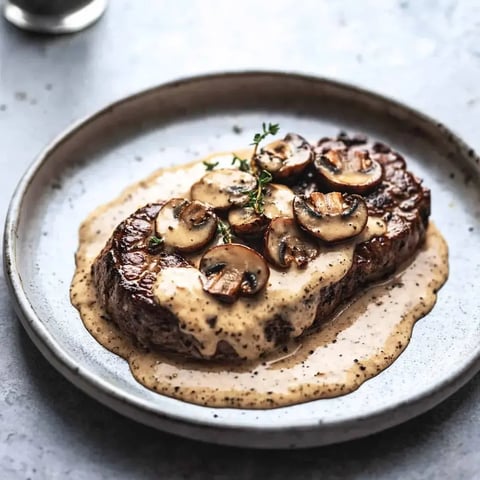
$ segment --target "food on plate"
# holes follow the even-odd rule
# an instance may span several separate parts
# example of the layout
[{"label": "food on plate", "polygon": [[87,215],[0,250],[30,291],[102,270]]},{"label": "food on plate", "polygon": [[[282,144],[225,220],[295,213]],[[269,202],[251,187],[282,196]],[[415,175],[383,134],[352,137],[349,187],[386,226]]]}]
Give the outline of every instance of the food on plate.
[{"label": "food on plate", "polygon": [[155,222],[155,233],[157,234],[150,239],[149,246],[159,247],[162,246],[173,251],[186,252],[199,250],[208,244],[213,238],[217,229],[217,219],[210,207],[196,200],[191,201],[186,199],[178,198],[174,198],[163,204],[156,217]]},{"label": "food on plate", "polygon": [[345,192],[360,193],[368,192],[373,190],[381,183],[383,175],[383,168],[382,163],[375,159],[369,150],[364,148],[359,148],[362,144],[358,142],[352,143],[343,141],[340,145],[330,149],[331,140],[320,141],[317,147],[314,164],[317,171],[320,177],[328,187]]},{"label": "food on plate", "polygon": [[[447,278],[447,249],[439,232],[429,223],[430,191],[408,170],[404,158],[385,145],[369,141],[365,136],[341,134],[333,138],[323,138],[314,145],[294,132],[262,146],[262,142],[279,131],[278,124],[263,124],[262,131],[254,136],[253,148],[231,154],[218,154],[192,164],[162,170],[127,190],[120,198],[94,212],[81,227],[76,276],[72,284],[72,298],[89,330],[106,346],[129,359],[134,375],[151,389],[196,403],[263,408],[347,393],[389,365],[406,346],[414,322],[434,305],[436,292]],[[353,376],[348,373],[358,368],[359,356],[364,368]],[[263,381],[254,381],[260,370]]]},{"label": "food on plate", "polygon": [[285,185],[269,183],[263,189],[263,197],[262,212],[257,212],[254,207],[248,205],[231,209],[228,214],[228,222],[234,233],[241,237],[244,236],[257,236],[264,232],[270,220],[279,217],[293,217],[292,203],[295,196],[294,192]]},{"label": "food on plate", "polygon": [[234,302],[240,295],[254,295],[266,286],[270,273],[269,268],[264,258],[252,248],[236,243],[229,243],[212,247],[200,259],[199,270],[204,275],[200,277],[204,290],[218,299],[228,303]]},{"label": "food on plate", "polygon": [[288,268],[292,265],[296,265],[300,270],[306,268],[309,262],[318,256],[320,249],[319,245],[300,230],[297,224],[293,218],[285,217],[281,216],[273,219],[270,223],[264,237],[264,251],[265,255],[274,266],[281,268]]},{"label": "food on plate", "polygon": [[293,202],[293,209],[296,221],[305,231],[318,238],[326,242],[335,242],[349,239],[362,233],[367,223],[368,217],[368,211],[367,206],[363,198],[358,195],[353,195],[337,192],[324,193],[318,192],[312,192],[307,198],[296,196]]},{"label": "food on plate", "polygon": [[297,134],[289,133],[281,140],[277,140],[269,144],[262,148],[260,153],[254,155],[253,162],[256,169],[268,171],[274,178],[280,181],[292,181],[308,167],[313,158],[313,148],[304,138]]},{"label": "food on plate", "polygon": [[248,196],[246,192],[250,191],[256,187],[257,181],[254,175],[233,168],[208,171],[199,181],[192,185],[190,193],[192,199],[204,202],[219,210],[226,210],[233,206],[242,206],[246,204],[248,200]]}]

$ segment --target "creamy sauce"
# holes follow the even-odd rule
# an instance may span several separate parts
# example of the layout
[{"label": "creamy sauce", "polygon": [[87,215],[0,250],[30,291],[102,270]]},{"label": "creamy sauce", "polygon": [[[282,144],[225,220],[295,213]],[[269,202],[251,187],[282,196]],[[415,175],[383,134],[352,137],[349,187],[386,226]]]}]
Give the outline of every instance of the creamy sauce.
[{"label": "creamy sauce", "polygon": [[292,190],[285,186],[280,184],[271,184],[267,189],[264,199],[264,215],[269,218],[272,219],[279,216],[293,217],[292,204],[294,194]]},{"label": "creamy sauce", "polygon": [[[321,248],[316,258],[309,263],[307,269],[299,269],[293,266],[287,270],[280,270],[270,267],[270,276],[266,288],[253,297],[241,297],[230,305],[220,303],[202,289],[199,270],[191,268],[168,268],[159,272],[154,288],[154,294],[158,302],[166,307],[176,315],[183,330],[193,335],[200,343],[200,351],[205,356],[212,356],[215,352],[219,341],[226,340],[242,358],[253,360],[261,354],[276,349],[273,341],[266,338],[264,333],[267,322],[278,316],[291,322],[293,327],[292,336],[298,336],[314,323],[318,299],[321,289],[341,280],[351,267],[355,243],[351,242],[342,246]],[[371,217],[358,242],[385,232],[385,225],[382,220]],[[211,319],[215,319],[215,335],[212,331]],[[198,255],[194,260],[197,267]]]},{"label": "creamy sauce", "polygon": [[[267,408],[348,393],[390,365],[407,345],[415,322],[429,311],[435,303],[437,290],[442,286],[448,275],[448,253],[445,241],[433,225],[429,227],[425,244],[412,263],[388,282],[370,288],[316,332],[290,344],[282,351],[242,366],[218,365],[167,358],[163,355],[142,350],[109,321],[98,305],[90,274],[90,266],[107,241],[116,225],[139,207],[150,202],[187,195],[190,185],[204,175],[205,167],[200,161],[180,168],[160,170],[128,189],[117,199],[93,212],[80,227],[80,246],[76,256],[77,268],[71,289],[72,302],[79,312],[87,329],[102,345],[128,360],[133,374],[138,381],[155,391],[191,402],[213,406],[230,406],[248,408]],[[291,320],[295,328],[294,335],[299,335],[313,323],[316,306],[314,301],[305,301],[305,289],[311,293],[343,277],[351,264],[354,247],[353,243],[327,248],[304,271],[292,267],[287,273],[272,268],[268,285],[258,297],[240,299],[228,307],[215,301],[201,289],[198,270],[194,269],[165,269],[158,275],[155,292],[158,301],[170,309],[179,317],[184,329],[200,340],[204,355],[213,354],[218,341],[228,332],[228,341],[243,357],[255,359],[261,351],[272,349],[263,337],[263,323],[277,313]],[[372,217],[358,242],[384,232],[385,224]],[[231,153],[215,155],[207,160],[219,161],[219,167],[230,167]],[[217,315],[216,330],[222,329],[218,335],[213,335],[207,319]]]}]

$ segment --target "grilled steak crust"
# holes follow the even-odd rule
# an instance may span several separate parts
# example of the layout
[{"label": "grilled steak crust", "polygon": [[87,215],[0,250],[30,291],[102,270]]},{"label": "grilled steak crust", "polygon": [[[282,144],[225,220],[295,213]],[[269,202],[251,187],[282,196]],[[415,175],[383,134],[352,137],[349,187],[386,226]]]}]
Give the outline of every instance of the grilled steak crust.
[{"label": "grilled steak crust", "polygon": [[[162,205],[158,203],[142,207],[119,225],[92,266],[93,279],[101,305],[121,330],[131,335],[139,344],[148,348],[153,347],[195,358],[202,358],[197,339],[181,330],[178,320],[171,312],[157,303],[154,298],[153,291],[156,275],[162,268],[171,267],[193,268],[181,255],[156,252],[149,246],[149,238],[155,234],[155,219]],[[329,317],[336,308],[367,284],[392,273],[402,263],[412,257],[424,238],[430,212],[430,191],[423,186],[420,180],[407,170],[405,160],[386,145],[378,143],[368,143],[364,137],[350,137],[342,133],[337,138],[319,140],[317,152],[339,142],[349,148],[368,148],[371,156],[382,164],[384,171],[382,183],[372,192],[364,196],[370,215],[383,218],[387,226],[386,233],[359,244],[355,248],[352,266],[346,275],[338,282],[322,289],[315,301],[317,305],[316,318],[313,329]],[[288,320],[278,315],[265,324],[265,337],[279,346],[291,339],[292,326]],[[329,191],[318,180],[312,166],[292,188],[297,193],[307,193],[313,191]],[[226,341],[220,341],[213,359],[238,359],[236,352]]]}]

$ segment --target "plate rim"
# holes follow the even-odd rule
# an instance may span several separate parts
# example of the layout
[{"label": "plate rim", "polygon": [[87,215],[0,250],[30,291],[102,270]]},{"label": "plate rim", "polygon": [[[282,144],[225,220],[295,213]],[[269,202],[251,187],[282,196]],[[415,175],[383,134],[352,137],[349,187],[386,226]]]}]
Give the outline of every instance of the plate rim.
[{"label": "plate rim", "polygon": [[[318,429],[318,422],[292,427],[272,425],[268,427],[243,426],[227,421],[220,423],[211,419],[204,421],[183,415],[161,412],[152,408],[139,398],[110,384],[99,376],[76,364],[75,359],[63,350],[60,343],[54,339],[35,312],[23,287],[15,256],[17,241],[16,233],[22,211],[23,200],[38,171],[56,148],[69,139],[91,122],[111,112],[116,108],[162,89],[170,89],[201,81],[258,76],[268,76],[279,80],[287,78],[323,84],[328,87],[338,88],[390,106],[407,114],[417,121],[434,127],[447,136],[453,147],[470,154],[466,155],[474,169],[478,170],[479,158],[472,149],[454,132],[431,117],[397,100],[351,84],[317,76],[285,71],[255,70],[241,70],[190,76],[157,85],[123,97],[73,123],[53,139],[36,157],[23,174],[13,194],[9,205],[5,223],[3,257],[6,282],[17,316],[33,342],[47,360],[68,380],[88,395],[120,413],[150,426],[191,438],[218,443],[243,446],[247,443],[235,441],[236,437],[246,434],[259,436],[256,442],[249,442],[250,446],[267,448],[275,447],[274,435],[279,432],[304,432]],[[335,443],[374,433],[398,424],[421,414],[438,404],[470,380],[480,368],[480,347],[470,361],[459,368],[441,383],[422,393],[409,398],[408,408],[404,405],[401,415],[390,415],[404,402],[398,401],[378,411],[373,415],[358,416],[354,419],[330,421],[321,425],[326,432],[344,427],[344,432],[333,442],[326,439],[317,438],[312,442],[299,442],[289,447],[304,447]],[[357,433],[364,421],[382,417],[387,419],[380,428],[369,428],[367,432]],[[232,434],[229,442],[223,435],[217,440],[218,428]],[[420,401],[425,405],[419,409]]]}]

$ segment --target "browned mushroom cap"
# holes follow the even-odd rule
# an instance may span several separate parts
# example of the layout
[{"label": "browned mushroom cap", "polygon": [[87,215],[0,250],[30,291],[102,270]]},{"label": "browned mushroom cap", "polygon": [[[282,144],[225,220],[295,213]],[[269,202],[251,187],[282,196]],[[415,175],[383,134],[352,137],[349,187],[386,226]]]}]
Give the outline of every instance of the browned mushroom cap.
[{"label": "browned mushroom cap", "polygon": [[334,242],[344,240],[355,236],[361,233],[365,227],[368,219],[368,214],[367,207],[363,198],[357,195],[343,194],[339,192],[334,192],[326,194],[315,192],[310,195],[308,201],[298,196],[294,198],[293,206],[295,217],[300,226],[314,236],[328,242]]},{"label": "browned mushroom cap", "polygon": [[200,249],[213,239],[217,226],[217,218],[211,209],[204,204],[198,201],[191,201],[181,198],[174,198],[165,203],[160,210],[156,219],[156,234],[162,239],[166,248],[171,248],[183,252],[191,252]]},{"label": "browned mushroom cap", "polygon": [[225,302],[232,303],[241,295],[252,295],[260,291],[267,283],[270,271],[268,265],[263,257],[251,248],[240,244],[232,243],[213,247],[206,252],[201,259],[199,269],[203,274],[201,278],[204,290]]},{"label": "browned mushroom cap", "polygon": [[372,190],[382,181],[383,171],[381,164],[372,158],[367,150],[355,149],[343,150],[345,149],[332,149],[325,153],[318,151],[314,163],[317,171],[330,187],[351,193],[361,193]]},{"label": "browned mushroom cap", "polygon": [[319,140],[317,146],[316,150],[325,153],[332,149],[336,149],[345,150],[353,146],[365,145],[368,141],[368,137],[364,134],[358,133],[350,135],[343,131],[342,131],[335,137],[324,137]]},{"label": "browned mushroom cap", "polygon": [[228,216],[228,220],[235,234],[242,236],[257,236],[263,233],[269,222],[269,220],[280,216],[293,217],[293,212],[292,205],[295,194],[291,189],[284,185],[278,184],[269,184],[264,188],[263,205],[263,214],[257,214],[252,207],[241,207],[230,210]]},{"label": "browned mushroom cap", "polygon": [[240,206],[244,204],[248,201],[248,195],[245,193],[254,189],[257,184],[256,178],[248,172],[244,172],[237,169],[219,169],[208,172],[197,182],[192,185],[191,190],[191,196],[193,200],[198,200],[207,203],[217,209],[224,210],[234,206]]},{"label": "browned mushroom cap", "polygon": [[309,262],[318,255],[318,246],[312,241],[298,228],[294,219],[285,217],[279,217],[272,220],[265,234],[264,242],[265,246],[265,254],[270,262],[276,266],[282,268],[289,268],[293,262],[299,268],[305,268]]},{"label": "browned mushroom cap", "polygon": [[241,207],[239,208],[235,208],[229,211],[228,220],[234,233],[239,236],[258,236],[264,231],[268,223],[268,219],[264,215],[256,213],[252,207]]},{"label": "browned mushroom cap", "polygon": [[271,173],[274,178],[279,179],[284,179],[297,176],[306,168],[313,158],[313,154],[312,147],[304,138],[296,134],[288,133],[283,140],[278,140],[271,143],[262,148],[261,152],[255,156],[254,161],[259,170],[265,170]]}]

